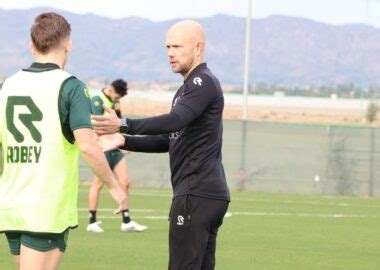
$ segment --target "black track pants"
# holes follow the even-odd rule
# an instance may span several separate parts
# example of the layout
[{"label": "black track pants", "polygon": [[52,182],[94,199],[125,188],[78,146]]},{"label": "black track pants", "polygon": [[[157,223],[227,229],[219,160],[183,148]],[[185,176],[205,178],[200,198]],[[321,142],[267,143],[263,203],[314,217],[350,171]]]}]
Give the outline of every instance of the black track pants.
[{"label": "black track pants", "polygon": [[215,256],[217,232],[222,223],[223,219],[228,207],[228,201],[209,199],[189,195],[177,197],[173,200],[170,215],[169,242],[169,270],[207,270],[215,268]]}]

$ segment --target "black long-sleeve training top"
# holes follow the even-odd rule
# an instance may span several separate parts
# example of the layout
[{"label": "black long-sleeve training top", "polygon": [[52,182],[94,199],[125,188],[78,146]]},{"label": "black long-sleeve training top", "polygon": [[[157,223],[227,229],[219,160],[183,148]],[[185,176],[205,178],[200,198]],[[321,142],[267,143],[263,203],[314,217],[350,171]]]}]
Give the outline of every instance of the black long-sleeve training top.
[{"label": "black long-sleeve training top", "polygon": [[224,102],[223,93],[219,81],[211,72],[205,62],[195,68],[177,91],[174,97],[170,113],[154,117],[139,119],[127,119],[127,133],[133,135],[150,135],[148,136],[127,136],[123,149],[139,152],[169,152],[172,182],[174,197],[186,195],[191,195],[213,199],[230,200],[230,196],[225,177],[224,169],[222,163],[222,134],[223,130],[222,117]]}]

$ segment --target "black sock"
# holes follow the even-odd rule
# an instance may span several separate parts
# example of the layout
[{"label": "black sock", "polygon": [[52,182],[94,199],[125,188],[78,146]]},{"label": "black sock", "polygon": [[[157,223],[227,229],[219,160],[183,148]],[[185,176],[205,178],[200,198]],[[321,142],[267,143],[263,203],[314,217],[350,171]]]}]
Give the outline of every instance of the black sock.
[{"label": "black sock", "polygon": [[89,222],[90,224],[96,222],[96,210],[94,211],[89,210],[91,211],[89,211],[90,215],[90,221]]},{"label": "black sock", "polygon": [[127,209],[122,211],[122,215],[123,223],[129,223],[131,220],[129,214],[129,210]]}]

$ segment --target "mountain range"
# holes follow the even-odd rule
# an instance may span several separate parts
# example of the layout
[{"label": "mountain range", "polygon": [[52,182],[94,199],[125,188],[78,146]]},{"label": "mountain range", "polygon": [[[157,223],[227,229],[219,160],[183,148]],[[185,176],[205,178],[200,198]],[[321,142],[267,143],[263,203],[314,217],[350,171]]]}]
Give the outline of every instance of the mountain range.
[{"label": "mountain range", "polygon": [[[103,80],[121,77],[133,82],[152,82],[163,83],[180,81],[181,77],[171,72],[166,56],[165,39],[166,32],[177,20],[154,22],[147,19],[132,17],[121,19],[112,19],[91,14],[82,15],[48,8],[37,8],[25,10],[0,10],[0,35],[2,39],[0,50],[0,77],[5,77],[30,64],[34,60],[28,50],[29,30],[35,16],[41,12],[56,11],[66,17],[72,26],[73,51],[66,68],[70,72],[84,80]],[[324,85],[351,83],[362,85],[380,84],[380,29],[363,24],[331,25],[307,19],[275,15],[262,19],[254,19],[251,24],[250,81],[289,86]],[[204,27],[207,36],[206,49],[206,61],[223,84],[243,84],[244,51],[245,43],[245,18],[220,14],[210,17],[197,19]]]}]

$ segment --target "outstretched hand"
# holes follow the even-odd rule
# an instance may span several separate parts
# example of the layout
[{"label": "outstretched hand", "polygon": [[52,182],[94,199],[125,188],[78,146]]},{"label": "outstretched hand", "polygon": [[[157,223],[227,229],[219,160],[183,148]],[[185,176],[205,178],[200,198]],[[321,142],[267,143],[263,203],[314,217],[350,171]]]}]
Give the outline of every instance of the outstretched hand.
[{"label": "outstretched hand", "polygon": [[121,125],[121,121],[116,114],[115,111],[105,105],[103,105],[104,110],[109,113],[107,114],[109,115],[93,115],[91,116],[93,128],[98,135],[111,134],[118,133]]},{"label": "outstretched hand", "polygon": [[103,135],[98,138],[98,140],[99,144],[104,152],[116,149],[124,145],[125,141],[125,137],[120,134],[121,133],[115,133],[117,134],[107,135]]}]

